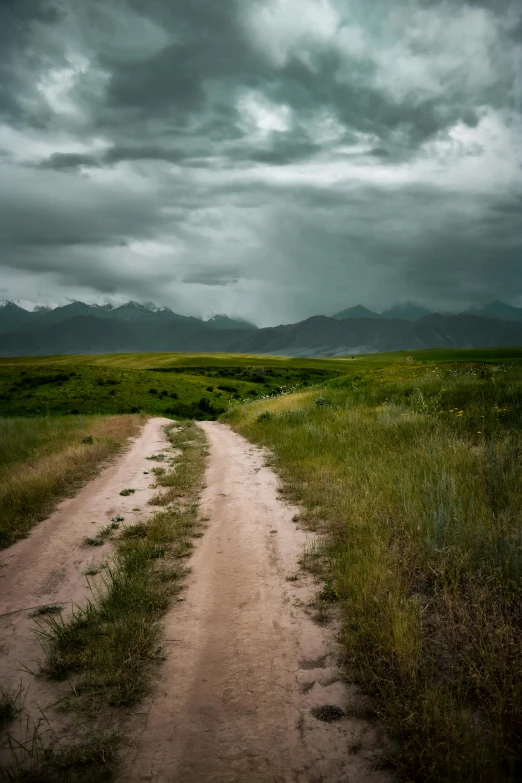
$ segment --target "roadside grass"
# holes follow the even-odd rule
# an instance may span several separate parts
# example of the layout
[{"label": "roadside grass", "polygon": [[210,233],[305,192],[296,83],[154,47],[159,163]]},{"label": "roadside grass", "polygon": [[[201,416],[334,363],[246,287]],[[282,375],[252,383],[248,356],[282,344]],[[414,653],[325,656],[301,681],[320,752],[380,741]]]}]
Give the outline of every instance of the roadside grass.
[{"label": "roadside grass", "polygon": [[[137,415],[122,416],[46,417],[28,419],[0,419],[0,548],[4,548],[27,535],[31,528],[51,512],[59,500],[74,493],[95,474],[103,462],[120,451],[129,437],[137,432],[143,418]],[[92,441],[84,442],[91,435]]]},{"label": "roadside grass", "polygon": [[51,747],[44,743],[36,728],[27,742],[21,743],[9,738],[9,749],[12,762],[8,768],[0,769],[0,782],[5,783],[109,783],[113,780],[120,738],[117,732],[93,732],[74,745],[62,746],[56,740]]},{"label": "roadside grass", "polygon": [[160,646],[161,618],[181,588],[181,580],[186,572],[183,558],[191,551],[191,536],[198,526],[198,502],[207,452],[203,432],[191,421],[179,425],[173,424],[167,430],[168,437],[180,453],[173,461],[171,471],[157,481],[164,484],[173,495],[164,499],[165,506],[146,521],[123,527],[113,539],[116,549],[114,561],[106,566],[99,580],[91,584],[92,598],[84,607],[79,608],[66,620],[52,616],[41,626],[38,632],[46,653],[46,671],[55,680],[70,680],[71,694],[66,703],[67,707],[95,714],[106,706],[123,707],[135,704],[147,691],[153,663],[162,659],[163,652]]},{"label": "roadside grass", "polygon": [[522,508],[522,432],[521,428],[522,372],[519,367],[470,364],[429,365],[413,370],[408,364],[394,363],[352,374],[314,390],[235,407],[223,418],[250,440],[270,448],[288,496],[302,505],[304,521],[327,534],[323,545],[303,559],[325,581],[321,599],[338,599],[342,617],[347,669],[372,697],[375,709],[395,741],[394,761],[403,780],[472,783],[521,780],[522,772],[522,541],[520,523]]}]

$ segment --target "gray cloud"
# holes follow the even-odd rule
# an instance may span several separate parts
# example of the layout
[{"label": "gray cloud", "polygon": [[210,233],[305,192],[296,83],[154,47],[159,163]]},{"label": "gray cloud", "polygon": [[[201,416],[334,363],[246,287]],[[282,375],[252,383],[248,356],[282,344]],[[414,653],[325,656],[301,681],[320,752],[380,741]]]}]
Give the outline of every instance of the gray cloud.
[{"label": "gray cloud", "polygon": [[409,297],[440,308],[477,303],[497,296],[522,305],[520,206],[522,199],[522,8],[509,0],[357,0],[244,0],[228,3],[176,0],[93,0],[89,3],[36,0],[0,1],[0,235],[2,285],[12,297],[46,296],[51,300],[112,294],[157,300],[190,314],[225,310],[266,324],[291,320],[361,302],[378,308]]}]

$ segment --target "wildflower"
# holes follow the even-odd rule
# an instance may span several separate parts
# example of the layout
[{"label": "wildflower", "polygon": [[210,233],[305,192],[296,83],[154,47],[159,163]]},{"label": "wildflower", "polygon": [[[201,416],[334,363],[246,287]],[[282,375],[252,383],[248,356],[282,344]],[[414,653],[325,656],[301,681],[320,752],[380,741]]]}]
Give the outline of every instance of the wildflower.
[{"label": "wildflower", "polygon": [[482,432],[481,431],[477,431],[477,434],[482,434]]}]

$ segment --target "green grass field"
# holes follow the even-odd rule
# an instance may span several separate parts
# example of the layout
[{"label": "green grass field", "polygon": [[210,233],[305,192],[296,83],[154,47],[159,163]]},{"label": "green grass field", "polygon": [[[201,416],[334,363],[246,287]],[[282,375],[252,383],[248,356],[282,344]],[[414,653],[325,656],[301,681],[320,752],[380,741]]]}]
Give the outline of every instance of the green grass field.
[{"label": "green grass field", "polygon": [[338,370],[328,367],[309,367],[289,362],[257,363],[257,357],[227,365],[212,357],[190,357],[183,366],[177,361],[168,363],[151,354],[148,368],[141,368],[142,357],[136,355],[135,360],[138,367],[134,367],[126,354],[127,362],[121,365],[95,357],[91,363],[81,362],[75,363],[78,357],[67,357],[67,362],[51,360],[34,362],[30,360],[0,361],[0,416],[35,416],[56,415],[145,413],[183,418],[212,419],[227,409],[231,401],[277,394],[281,389],[313,384],[338,375]]},{"label": "green grass field", "polygon": [[325,544],[310,550],[304,561],[326,584],[316,607],[319,621],[327,621],[332,600],[341,610],[347,671],[373,698],[374,707],[395,742],[394,762],[404,780],[468,783],[521,780],[522,768],[522,612],[522,479],[522,369],[519,365],[520,352],[505,352],[499,365],[477,352],[452,357],[450,352],[362,358],[351,365],[351,372],[325,383],[323,387],[231,408],[224,419],[250,440],[269,448],[287,494],[303,508],[305,523],[326,533]]}]

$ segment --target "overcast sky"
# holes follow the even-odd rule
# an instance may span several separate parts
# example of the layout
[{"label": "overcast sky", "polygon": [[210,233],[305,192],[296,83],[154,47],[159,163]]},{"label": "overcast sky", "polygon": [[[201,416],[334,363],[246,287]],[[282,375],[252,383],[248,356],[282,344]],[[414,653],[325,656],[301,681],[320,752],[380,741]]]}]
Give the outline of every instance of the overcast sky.
[{"label": "overcast sky", "polygon": [[357,303],[380,309],[409,298],[437,308],[456,309],[498,298],[522,306],[522,2],[507,0],[187,0],[0,0],[0,296],[63,303],[70,298],[91,301],[151,300],[185,314],[224,312],[268,325],[336,311]]}]

